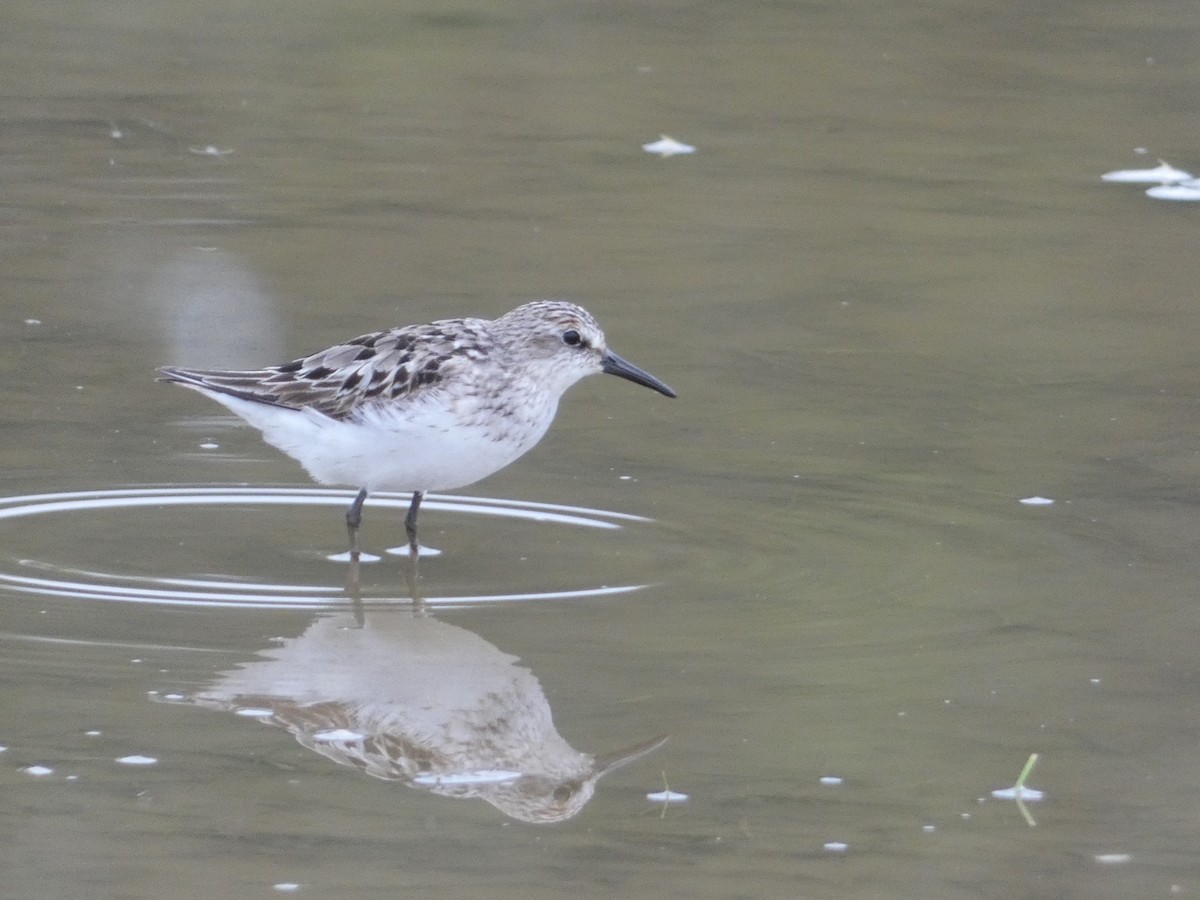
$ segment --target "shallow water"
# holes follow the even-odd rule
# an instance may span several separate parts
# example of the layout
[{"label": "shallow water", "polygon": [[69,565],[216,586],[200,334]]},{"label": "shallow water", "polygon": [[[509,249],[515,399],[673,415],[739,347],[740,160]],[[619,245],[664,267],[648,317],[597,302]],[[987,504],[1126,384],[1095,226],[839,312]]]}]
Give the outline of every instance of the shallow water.
[{"label": "shallow water", "polygon": [[[9,897],[162,897],[381,896],[435,892],[454,897],[1187,896],[1197,893],[1197,500],[1194,207],[1148,199],[1137,186],[1101,184],[1100,172],[1168,161],[1196,172],[1191,126],[1198,64],[1177,6],[790,5],[314,4],[189,5],[10,3],[1,32],[1,278],[10,341],[0,393],[0,868]],[[570,392],[546,441],[511,468],[423,512],[423,608],[413,609],[401,558],[403,497],[367,502],[359,601],[347,587],[341,493],[311,487],[298,467],[198,396],[152,381],[155,365],[273,363],[376,328],[462,314],[493,315],[548,295],[578,299],[601,319],[613,348],[678,389],[676,402],[613,379],[591,379]],[[1013,802],[992,799],[1037,751],[1031,829]],[[664,132],[699,149],[662,160],[640,149]],[[583,508],[579,522],[516,514],[538,503]],[[665,785],[691,799],[665,808],[644,798]]]}]

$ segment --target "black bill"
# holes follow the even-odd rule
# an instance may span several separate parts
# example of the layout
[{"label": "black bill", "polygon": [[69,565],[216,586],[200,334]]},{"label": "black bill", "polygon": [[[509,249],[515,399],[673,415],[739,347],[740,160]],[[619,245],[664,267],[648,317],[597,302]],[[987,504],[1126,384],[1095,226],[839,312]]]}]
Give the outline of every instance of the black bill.
[{"label": "black bill", "polygon": [[674,398],[678,395],[668,386],[647,372],[632,364],[611,351],[606,351],[601,360],[601,365],[603,372],[615,375],[654,390],[670,398]]}]

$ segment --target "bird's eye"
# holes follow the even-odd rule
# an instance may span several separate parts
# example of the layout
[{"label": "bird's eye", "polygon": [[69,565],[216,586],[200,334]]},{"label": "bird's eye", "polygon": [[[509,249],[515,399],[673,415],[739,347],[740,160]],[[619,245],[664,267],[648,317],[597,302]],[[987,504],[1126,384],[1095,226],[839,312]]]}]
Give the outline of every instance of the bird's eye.
[{"label": "bird's eye", "polygon": [[579,346],[582,342],[582,338],[579,332],[573,329],[569,329],[562,334],[562,339],[565,344],[572,347]]}]

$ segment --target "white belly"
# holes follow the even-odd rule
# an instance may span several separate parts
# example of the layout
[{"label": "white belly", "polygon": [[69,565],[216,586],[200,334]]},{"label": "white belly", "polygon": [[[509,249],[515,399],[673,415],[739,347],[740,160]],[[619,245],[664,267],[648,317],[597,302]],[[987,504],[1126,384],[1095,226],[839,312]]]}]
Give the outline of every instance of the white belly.
[{"label": "white belly", "polygon": [[447,490],[467,486],[503,468],[532,448],[544,435],[554,417],[556,403],[541,403],[539,408],[522,410],[521,423],[479,415],[465,419],[438,405],[404,409],[404,414],[386,411],[355,420],[336,420],[309,409],[296,410],[272,406],[200,389],[262,432],[263,439],[298,461],[317,483],[402,492]]}]

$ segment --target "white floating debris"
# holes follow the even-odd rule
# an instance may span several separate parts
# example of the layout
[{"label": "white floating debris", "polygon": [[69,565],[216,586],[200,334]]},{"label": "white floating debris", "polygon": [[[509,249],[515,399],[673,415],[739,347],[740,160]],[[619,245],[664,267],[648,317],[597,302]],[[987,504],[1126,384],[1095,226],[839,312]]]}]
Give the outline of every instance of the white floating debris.
[{"label": "white floating debris", "polygon": [[996,799],[1006,799],[1013,800],[1017,799],[1034,802],[1044,799],[1044,792],[1030,788],[1013,786],[1005,789],[993,790],[990,795]]},{"label": "white floating debris", "polygon": [[85,735],[88,736],[94,737],[103,735],[101,730],[95,729],[85,731]]},{"label": "white floating debris", "polygon": [[235,715],[253,718],[265,718],[273,715],[273,710],[266,708],[242,708],[235,711]]},{"label": "white floating debris", "polygon": [[1125,864],[1132,860],[1132,855],[1127,853],[1109,853],[1105,854],[1096,854],[1094,857],[1095,862],[1102,864],[1109,865]]},{"label": "white floating debris", "polygon": [[842,853],[848,851],[848,844],[844,842],[834,841],[826,842],[823,846],[826,851]]},{"label": "white floating debris", "polygon": [[819,780],[821,785],[834,786],[843,784],[843,778],[836,776],[822,776]]},{"label": "white floating debris", "polygon": [[301,884],[297,883],[282,882],[273,885],[273,889],[278,892],[295,892],[299,890]]},{"label": "white floating debris", "polygon": [[1023,505],[1038,506],[1042,506],[1051,505],[1055,502],[1052,498],[1048,498],[1040,496],[1032,496],[1030,497],[1022,498],[1018,501]]},{"label": "white floating debris", "polygon": [[1186,202],[1200,201],[1200,180],[1194,180],[1179,184],[1165,184],[1150,188],[1146,192],[1147,196],[1157,199]]},{"label": "white floating debris", "polygon": [[158,763],[158,759],[154,757],[136,754],[119,758],[115,760],[118,764],[129,765],[136,765],[140,766],[153,765]]},{"label": "white floating debris", "polygon": [[28,318],[24,320],[24,324],[30,326],[37,326],[42,324],[42,320],[35,318]]},{"label": "white floating debris", "polygon": [[233,149],[225,149],[219,148],[214,145],[207,145],[202,147],[196,146],[189,146],[188,149],[192,154],[214,157],[222,157],[234,153]]},{"label": "white floating debris", "polygon": [[365,737],[363,734],[353,731],[345,729],[336,729],[315,733],[312,739],[318,743],[333,742],[362,741]]},{"label": "white floating debris", "polygon": [[669,803],[681,803],[689,800],[689,795],[682,793],[669,790],[658,791],[646,794],[646,799],[652,802]]},{"label": "white floating debris", "polygon": [[54,773],[52,768],[40,765],[33,765],[25,768],[22,771],[31,776],[38,777],[42,777]]},{"label": "white floating debris", "polygon": [[1,753],[5,752],[8,748],[6,746],[0,745],[0,753]]},{"label": "white floating debris", "polygon": [[163,700],[174,702],[180,702],[185,699],[185,695],[178,693],[169,693],[161,696]]},{"label": "white floating debris", "polygon": [[219,443],[212,441],[205,441],[199,445],[200,449],[207,450],[212,450],[217,449],[220,447]]},{"label": "white floating debris", "polygon": [[676,140],[666,135],[661,135],[660,140],[642,145],[644,151],[666,158],[675,155],[681,155],[690,154],[696,152],[696,147]]},{"label": "white floating debris", "polygon": [[931,824],[927,824],[922,827],[923,833],[932,833],[936,832],[936,826]]},{"label": "white floating debris", "polygon": [[1191,173],[1178,169],[1160,159],[1159,166],[1149,169],[1139,169],[1119,170],[1106,173],[1101,176],[1102,180],[1109,182],[1126,183],[1160,183],[1165,184],[1175,182],[1191,180],[1195,177]]},{"label": "white floating debris", "polygon": [[434,786],[490,784],[509,782],[522,777],[520,772],[504,770],[478,770],[458,773],[426,774],[417,776],[412,780],[417,784]]}]

